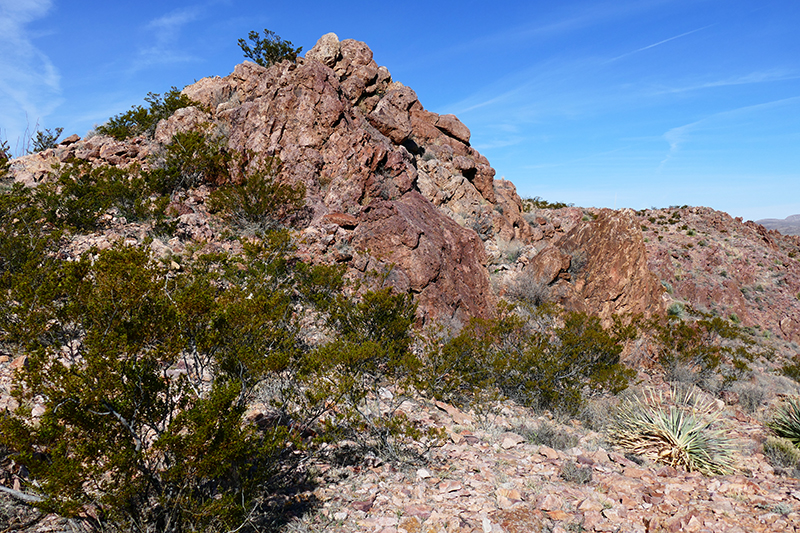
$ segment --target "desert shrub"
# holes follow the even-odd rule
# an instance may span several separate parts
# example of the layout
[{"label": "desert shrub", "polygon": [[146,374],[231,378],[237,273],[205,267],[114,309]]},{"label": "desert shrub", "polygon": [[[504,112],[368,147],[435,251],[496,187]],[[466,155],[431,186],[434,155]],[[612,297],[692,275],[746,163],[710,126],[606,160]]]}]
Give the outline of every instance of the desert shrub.
[{"label": "desert shrub", "polygon": [[520,302],[535,306],[540,306],[550,302],[551,287],[544,281],[537,277],[535,273],[531,270],[523,270],[509,285],[506,291],[506,297],[513,301]]},{"label": "desert shrub", "polygon": [[673,302],[668,308],[667,312],[669,316],[673,317],[682,318],[685,314],[685,307],[683,303],[677,302]]},{"label": "desert shrub", "polygon": [[[28,356],[26,368],[17,374],[15,392],[21,408],[0,418],[0,443],[13,451],[15,461],[26,466],[33,482],[23,488],[32,494],[38,507],[65,515],[141,531],[215,531],[249,527],[257,530],[261,501],[293,466],[296,433],[286,421],[257,429],[244,421],[245,408],[259,382],[288,372],[305,353],[293,310],[300,293],[292,273],[296,262],[288,259],[289,236],[275,233],[262,241],[246,243],[243,257],[203,256],[179,274],[168,274],[148,258],[146,249],[117,246],[107,251],[90,251],[77,261],[59,262],[15,278],[11,298],[3,304],[16,323],[3,319],[1,340],[23,346]],[[30,407],[41,397],[47,410],[39,419],[30,419]],[[86,505],[95,506],[96,520],[81,514]]]},{"label": "desert shrub", "polygon": [[566,207],[571,207],[575,204],[568,204],[560,202],[551,202],[544,200],[541,197],[537,196],[536,197],[523,199],[523,211],[528,212],[532,209],[558,209]]},{"label": "desert shrub", "polygon": [[577,446],[579,442],[578,438],[563,427],[548,421],[543,421],[534,427],[523,427],[516,430],[520,435],[526,438],[529,443],[537,445],[543,445],[558,450],[565,450]]},{"label": "desert shrub", "polygon": [[790,397],[785,400],[777,409],[771,421],[767,424],[774,434],[791,442],[796,446],[800,447],[800,398],[796,397]]},{"label": "desert shrub", "polygon": [[0,143],[0,178],[4,178],[9,169],[10,161],[12,158],[9,144],[8,144],[7,140],[2,140]]},{"label": "desert shrub", "polygon": [[746,338],[738,327],[721,318],[704,316],[703,318],[690,322],[681,319],[650,323],[657,340],[658,360],[665,372],[665,376],[668,381],[678,381],[696,384],[708,390],[728,388],[750,370],[748,365],[754,358],[757,350],[752,341]]},{"label": "desert shrub", "polygon": [[263,39],[257,31],[249,31],[248,38],[252,46],[243,39],[238,39],[238,45],[242,50],[245,57],[264,67],[268,67],[286,60],[294,62],[298,54],[302,51],[302,47],[295,48],[291,42],[283,40],[272,31],[265,29]]},{"label": "desert shrub", "polygon": [[38,188],[36,195],[37,200],[41,206],[47,221],[57,227],[67,227],[77,230],[95,230],[98,226],[100,217],[114,207],[119,215],[130,221],[142,221],[162,217],[165,202],[150,198],[149,189],[143,176],[137,168],[126,169],[110,166],[94,167],[86,161],[64,165],[59,171],[57,179]]},{"label": "desert shrub", "polygon": [[186,189],[205,183],[220,185],[229,181],[230,177],[229,168],[232,158],[225,146],[224,140],[201,130],[192,130],[176,133],[164,149],[163,157],[158,161],[157,167],[146,174],[148,185],[152,191],[158,194],[169,196],[182,189]]},{"label": "desert shrub", "polygon": [[[560,313],[549,305],[530,310],[529,321],[507,310],[500,318],[493,320],[473,320],[457,335],[433,350],[426,358],[427,365],[422,373],[432,394],[440,398],[456,401],[488,385],[495,387],[506,397],[525,405],[573,414],[579,411],[585,398],[603,392],[618,393],[626,387],[632,372],[619,363],[622,348],[617,339],[602,327],[598,318],[575,312]],[[547,327],[536,327],[536,321],[548,322]]]},{"label": "desert shrub", "polygon": [[582,484],[590,483],[592,479],[592,467],[579,467],[573,460],[568,460],[563,463],[560,469],[559,476],[567,482]]},{"label": "desert shrub", "polygon": [[588,262],[588,259],[585,251],[578,249],[579,250],[574,250],[569,253],[571,258],[570,265],[567,272],[574,276],[582,272]]},{"label": "desert shrub", "polygon": [[623,402],[620,406],[610,429],[610,438],[612,443],[655,462],[659,462],[691,471],[698,471],[707,475],[718,474],[722,475],[733,472],[732,445],[720,423],[721,413],[715,409],[713,403],[700,400],[691,391],[683,395],[672,394],[673,405],[667,405],[668,399],[663,394],[651,392]]},{"label": "desert shrub", "polygon": [[[52,253],[57,246],[60,233],[44,226],[41,221],[45,214],[35,196],[35,190],[26,187],[20,183],[15,183],[8,186],[0,186],[0,279],[10,283],[10,277],[34,268]],[[11,288],[7,283],[4,287]]]},{"label": "desert shrub", "polygon": [[142,135],[152,138],[155,133],[156,127],[160,120],[168,118],[178,109],[198,105],[179,91],[176,87],[172,87],[163,97],[159,94],[150,92],[145,99],[149,107],[133,106],[129,111],[112,117],[107,123],[96,128],[98,134],[107,135],[119,140],[123,140],[135,136]]},{"label": "desert shrub", "polygon": [[800,467],[800,448],[796,447],[790,440],[781,437],[769,436],[762,445],[762,451],[769,464],[776,468],[797,471]]},{"label": "desert shrub", "polygon": [[738,394],[739,403],[744,410],[750,413],[756,412],[760,407],[766,403],[767,399],[767,392],[765,388],[756,384],[746,383],[732,389]]},{"label": "desert shrub", "polygon": [[[411,295],[394,292],[391,288],[366,291],[359,300],[351,300],[340,295],[330,303],[328,322],[337,337],[313,351],[302,373],[305,381],[327,397],[339,399],[336,411],[329,412],[324,421],[328,438],[340,439],[345,438],[358,443],[361,448],[389,460],[403,460],[407,450],[401,445],[408,439],[420,439],[424,434],[398,410],[420,367],[420,360],[411,349],[411,327],[415,319],[416,307]],[[435,430],[426,435],[432,438],[441,437]]]},{"label": "desert shrub", "polygon": [[241,230],[254,229],[258,231],[266,231],[292,221],[293,217],[300,212],[304,204],[305,188],[301,182],[295,186],[277,181],[281,166],[280,161],[271,157],[255,170],[245,173],[241,183],[227,184],[212,192],[208,202],[210,210],[222,212],[225,218]]},{"label": "desert shrub", "polygon": [[33,146],[31,152],[34,153],[43,151],[57,146],[58,139],[63,131],[63,128],[59,127],[52,130],[48,129],[37,131],[32,139]]},{"label": "desert shrub", "polygon": [[796,355],[791,361],[786,363],[780,368],[780,372],[784,375],[800,383],[800,356]]}]

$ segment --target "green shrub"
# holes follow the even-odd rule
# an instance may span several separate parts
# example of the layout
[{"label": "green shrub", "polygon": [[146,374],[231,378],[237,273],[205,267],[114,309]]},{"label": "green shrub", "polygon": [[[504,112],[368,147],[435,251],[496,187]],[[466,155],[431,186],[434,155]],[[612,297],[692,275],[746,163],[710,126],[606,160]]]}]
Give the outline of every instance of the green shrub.
[{"label": "green shrub", "polygon": [[551,202],[544,200],[541,197],[537,196],[536,197],[523,199],[523,211],[528,212],[532,209],[558,209],[567,207],[571,207],[575,204],[568,204],[560,202]]},{"label": "green shrub", "polygon": [[12,158],[10,150],[10,146],[6,140],[2,140],[0,143],[0,180],[8,173],[10,162]]},{"label": "green shrub", "polygon": [[96,128],[96,132],[103,135],[107,135],[119,140],[123,140],[134,136],[143,135],[152,139],[159,121],[170,117],[176,111],[181,108],[199,105],[180,92],[176,87],[172,87],[162,98],[159,94],[150,92],[145,99],[150,107],[134,106],[127,112],[112,117],[107,123]]},{"label": "green shrub", "polygon": [[667,312],[669,317],[675,317],[680,318],[684,316],[685,312],[685,305],[679,302],[673,302],[668,308]]},{"label": "green shrub", "polygon": [[[182,351],[180,312],[164,289],[163,271],[150,263],[144,250],[118,247],[83,260],[58,267],[57,282],[33,288],[48,305],[40,310],[36,299],[24,299],[19,304],[48,319],[46,328],[27,336],[29,349],[28,366],[20,375],[16,395],[22,407],[14,416],[5,416],[0,423],[3,443],[16,451],[16,461],[28,467],[42,501],[36,504],[43,509],[74,517],[87,505],[95,505],[105,518],[141,530],[154,527],[162,531],[180,531],[187,527],[238,527],[251,511],[256,490],[275,473],[275,457],[285,453],[283,429],[265,439],[242,423],[246,393],[243,380],[231,372],[214,381],[208,393],[201,393],[189,379],[169,379],[162,369],[179,361]],[[24,416],[36,394],[46,397],[46,411],[36,423]]]},{"label": "green shrub", "polygon": [[230,180],[229,168],[232,158],[225,146],[224,140],[215,138],[203,131],[193,130],[176,133],[171,140],[164,148],[164,154],[157,167],[146,174],[149,189],[158,194],[170,196],[179,190],[191,188],[203,183],[222,185]]},{"label": "green shrub", "polygon": [[773,432],[777,436],[788,440],[796,446],[800,447],[800,398],[795,397],[793,398],[788,398],[777,410],[773,418],[767,425]]},{"label": "green shrub", "polygon": [[[313,373],[314,363],[332,364],[309,349],[299,337],[297,305],[305,309],[342,288],[340,272],[323,267],[303,268],[299,277],[288,234],[272,232],[259,241],[246,241],[243,256],[205,255],[170,274],[148,259],[147,249],[118,247],[103,252],[91,251],[76,261],[61,262],[45,251],[3,260],[0,342],[16,344],[28,355],[26,368],[16,375],[15,394],[21,408],[0,418],[0,444],[12,450],[16,463],[26,465],[34,482],[23,486],[43,509],[74,517],[93,504],[101,521],[140,531],[233,530],[248,521],[256,531],[263,501],[294,467],[297,432],[286,421],[294,419],[300,427],[312,422],[297,403],[306,401],[319,412],[337,409],[342,401],[341,383],[328,391],[330,373]],[[341,303],[341,324],[351,354],[370,355],[372,363],[352,360],[332,347],[325,353],[337,353],[349,363],[340,367],[343,378],[352,368],[377,369],[407,355],[413,308],[408,297],[383,294],[352,304]],[[261,383],[276,380],[283,388],[272,404],[279,422],[257,430],[243,421],[244,409]],[[0,217],[25,215],[28,197],[16,187],[0,201],[14,212],[0,211]],[[393,429],[401,418],[375,416],[372,425]],[[39,418],[31,421],[30,408],[43,397],[47,411]],[[4,217],[1,236],[17,231]]]},{"label": "green shrub", "polygon": [[302,47],[294,48],[292,42],[283,40],[272,31],[265,29],[263,38],[255,31],[249,31],[248,38],[253,45],[249,45],[244,39],[239,39],[238,43],[243,52],[245,57],[264,67],[268,67],[286,60],[295,62],[298,54],[302,51]]},{"label": "green shrub", "polygon": [[31,152],[32,153],[40,152],[57,146],[57,141],[63,131],[63,128],[59,127],[54,130],[46,129],[43,131],[37,131],[32,139],[33,146]]},{"label": "green shrub", "polygon": [[128,222],[143,221],[153,219],[162,220],[166,199],[151,198],[146,178],[137,168],[126,169],[110,166],[93,167],[89,162],[79,162],[65,165],[58,171],[58,176],[55,181],[41,185],[36,192],[36,199],[47,221],[57,227],[65,227],[81,231],[91,231],[97,228],[100,223],[100,217],[114,207],[117,215],[125,217]]},{"label": "green shrub", "polygon": [[305,186],[301,183],[295,186],[279,182],[276,178],[280,173],[281,165],[279,160],[271,157],[257,169],[245,175],[241,183],[225,185],[213,191],[208,201],[209,209],[221,212],[226,219],[241,230],[255,229],[257,231],[264,231],[276,228],[285,223],[290,223],[303,207],[305,196]]},{"label": "green shrub", "polygon": [[710,390],[717,379],[721,379],[719,386],[726,388],[750,370],[747,363],[754,359],[755,344],[744,337],[740,329],[735,325],[719,317],[698,319],[693,322],[681,320],[669,320],[651,323],[658,345],[658,360],[665,372],[665,378],[669,381],[681,381],[693,383]]},{"label": "green shrub", "polygon": [[621,447],[655,462],[659,462],[690,471],[698,471],[707,475],[718,474],[723,475],[733,472],[733,463],[731,457],[732,445],[720,423],[721,413],[715,410],[712,403],[700,401],[690,392],[682,397],[673,398],[675,405],[666,406],[667,399],[660,393],[647,393],[642,397],[622,402],[610,430],[611,441]]},{"label": "green shrub", "polygon": [[426,358],[426,366],[421,373],[424,387],[437,397],[456,402],[464,401],[469,395],[488,386],[495,387],[505,396],[525,405],[573,414],[581,409],[585,396],[606,392],[617,393],[624,389],[633,373],[620,364],[619,358],[622,348],[617,339],[602,327],[598,318],[575,312],[558,313],[552,306],[544,306],[530,310],[530,322],[508,311],[496,320],[473,320],[456,336],[439,346],[433,347]]}]

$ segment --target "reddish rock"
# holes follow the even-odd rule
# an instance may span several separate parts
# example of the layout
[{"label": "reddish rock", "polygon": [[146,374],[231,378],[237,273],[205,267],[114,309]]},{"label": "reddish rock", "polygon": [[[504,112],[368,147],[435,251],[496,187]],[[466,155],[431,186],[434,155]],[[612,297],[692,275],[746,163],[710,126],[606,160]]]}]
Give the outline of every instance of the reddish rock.
[{"label": "reddish rock", "polygon": [[568,306],[573,303],[582,304],[590,314],[599,316],[607,326],[614,315],[627,316],[640,315],[647,317],[662,314],[664,310],[662,295],[664,291],[657,279],[649,269],[642,233],[631,210],[614,211],[603,209],[595,220],[588,221],[573,228],[557,245],[562,250],[572,252],[574,262],[578,256],[585,263],[582,268],[575,267],[576,272],[572,276],[573,289],[565,302]]}]

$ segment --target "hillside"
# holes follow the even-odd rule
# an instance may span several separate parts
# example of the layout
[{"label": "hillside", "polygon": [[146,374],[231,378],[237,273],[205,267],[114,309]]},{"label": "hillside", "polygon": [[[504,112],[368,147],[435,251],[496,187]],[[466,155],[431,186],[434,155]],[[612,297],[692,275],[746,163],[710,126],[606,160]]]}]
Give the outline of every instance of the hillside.
[{"label": "hillside", "polygon": [[[470,145],[470,130],[456,117],[426,111],[414,92],[377,64],[367,44],[327,34],[298,62],[285,61],[267,68],[246,61],[227,76],[201,79],[181,91],[191,101],[158,122],[153,131],[121,139],[99,134],[67,137],[57,147],[13,160],[2,190],[11,197],[21,183],[43,207],[33,222],[50,237],[42,259],[94,273],[76,281],[43,279],[64,302],[72,296],[58,290],[74,282],[89,295],[103,275],[127,277],[126,270],[103,272],[103,254],[139,249],[151,292],[114,295],[124,304],[155,301],[176,330],[197,315],[196,329],[223,327],[220,337],[198,335],[180,349],[170,336],[137,344],[141,358],[155,355],[156,382],[205,401],[218,377],[197,361],[205,342],[219,352],[248,342],[270,353],[286,331],[296,336],[288,353],[304,363],[270,368],[271,381],[240,404],[242,426],[288,438],[277,451],[296,478],[258,496],[257,510],[271,517],[269,522],[242,521],[245,530],[419,532],[636,531],[786,532],[800,530],[800,457],[777,452],[766,424],[784,399],[800,393],[800,384],[787,376],[800,358],[800,238],[700,206],[637,211],[555,206],[519,197],[512,182],[497,179],[489,161]],[[18,315],[4,317],[0,331],[0,408],[12,413],[25,401],[34,428],[64,407],[31,388],[51,386],[46,380],[13,381],[34,373],[43,359],[67,360],[64,383],[77,373],[88,333],[61,314],[57,298],[43,306],[47,324],[29,325]],[[729,463],[703,473],[674,458],[621,448],[613,430],[619,406],[656,397],[654,409],[686,409],[699,428],[704,405],[720,418],[703,429],[730,445]],[[41,488],[12,452],[0,447],[0,529],[7,531],[89,530],[104,523],[94,503],[81,506],[71,519],[37,512],[14,496]],[[232,211],[219,191],[261,191],[241,188],[261,174],[281,205],[259,204],[272,218]],[[274,406],[298,381],[306,388],[290,401],[320,409],[305,421]],[[258,301],[279,327],[256,322],[253,330],[236,330],[236,322],[258,321],[249,305],[270,291],[283,295],[288,299]],[[113,193],[123,183],[149,192],[122,190],[118,204],[107,204],[74,185],[106,183]],[[532,375],[544,353],[554,368],[565,361],[588,365],[551,378]],[[4,310],[37,299],[4,284]],[[334,387],[356,376],[368,382],[361,396]],[[369,350],[383,354],[383,374],[357,358]],[[223,359],[215,372],[244,376],[249,359],[234,369]],[[28,222],[20,212],[0,214],[8,229]],[[11,252],[0,263],[3,284],[17,259]],[[607,380],[624,375],[629,388],[616,394]],[[126,322],[116,344],[140,335]],[[268,234],[278,227],[286,238],[274,250]],[[155,332],[159,322],[146,307],[142,320]],[[13,336],[26,327],[34,328],[27,346]],[[397,319],[387,301],[416,314]],[[128,422],[104,401],[103,416]],[[240,308],[202,314],[232,300]],[[360,416],[369,423],[345,428],[349,416]],[[327,397],[306,377],[320,374]],[[379,433],[384,423],[414,431]],[[538,390],[556,392],[556,399],[545,405]],[[14,237],[39,234],[27,228],[7,232]],[[474,361],[498,363],[496,369],[474,368]],[[345,437],[325,437],[339,423]],[[405,318],[413,333],[394,332]],[[356,333],[370,340],[352,349]],[[221,490],[208,481],[197,492]],[[344,403],[347,392],[358,398],[354,405]],[[251,255],[265,241],[266,255]],[[353,314],[326,322],[324,315]],[[191,290],[178,291],[183,276]],[[585,379],[569,387],[574,373]]]}]

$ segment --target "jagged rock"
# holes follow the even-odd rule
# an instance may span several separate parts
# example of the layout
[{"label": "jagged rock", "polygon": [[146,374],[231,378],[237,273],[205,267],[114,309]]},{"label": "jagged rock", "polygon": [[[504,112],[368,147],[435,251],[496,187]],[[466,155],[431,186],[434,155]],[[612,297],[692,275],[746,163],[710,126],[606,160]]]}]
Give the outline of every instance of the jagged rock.
[{"label": "jagged rock", "polygon": [[315,60],[320,62],[329,67],[333,67],[341,56],[340,51],[340,44],[338,36],[334,33],[329,33],[322,36],[318,41],[315,46],[308,51],[305,56],[305,60]]},{"label": "jagged rock", "polygon": [[359,218],[360,223],[354,232],[353,245],[358,250],[369,253],[386,265],[394,265],[391,279],[397,288],[419,294],[419,305],[426,316],[451,319],[464,323],[472,316],[481,316],[487,313],[491,299],[485,265],[485,252],[482,244],[475,233],[461,227],[440,213],[418,193],[410,191],[397,201],[374,201],[366,207]]},{"label": "jagged rock", "polygon": [[[555,282],[555,292],[566,306],[599,316],[607,326],[614,315],[630,317],[636,315],[648,317],[664,313],[663,288],[648,267],[646,251],[641,231],[631,210],[614,211],[606,209],[600,211],[596,219],[578,225],[556,243],[559,250],[572,258],[568,262],[562,258],[560,273],[566,273],[565,263],[573,271],[567,280],[565,275]],[[538,269],[550,276],[554,273],[558,257],[556,252],[543,252],[533,258],[528,268]]]}]

